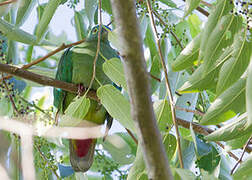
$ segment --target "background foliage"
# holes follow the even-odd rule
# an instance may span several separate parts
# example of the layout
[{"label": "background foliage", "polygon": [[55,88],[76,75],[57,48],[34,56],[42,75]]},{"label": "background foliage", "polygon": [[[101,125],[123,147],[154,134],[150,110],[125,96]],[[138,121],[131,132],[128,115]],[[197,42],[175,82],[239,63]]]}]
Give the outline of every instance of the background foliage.
[{"label": "background foliage", "polygon": [[[176,105],[176,112],[177,118],[190,122],[206,125],[215,131],[209,135],[204,136],[193,130],[180,127],[182,152],[185,169],[179,168],[176,146],[177,142],[171,118],[171,112],[167,95],[163,73],[145,1],[137,0],[136,7],[142,34],[146,61],[151,83],[153,104],[159,127],[175,179],[247,179],[252,176],[251,155],[246,154],[245,160],[233,175],[229,175],[236,161],[226,153],[232,150],[237,158],[241,156],[238,152],[250,138],[252,130],[252,96],[251,92],[252,84],[251,42],[252,6],[251,1],[239,1],[221,0],[205,2],[197,0],[182,2],[167,0],[161,0],[151,1],[156,24],[161,42],[161,49],[167,65],[169,80]],[[48,52],[64,43],[68,43],[67,38],[70,34],[63,34],[57,37],[51,32],[50,22],[58,8],[62,6],[68,6],[74,13],[71,23],[75,30],[77,39],[80,40],[86,37],[88,32],[98,21],[98,2],[93,0],[56,0],[50,1],[25,0],[8,5],[0,6],[0,62],[20,66],[27,64],[39,58],[38,51]],[[105,142],[100,139],[95,152],[95,161],[90,171],[86,174],[74,173],[69,164],[68,145],[65,139],[48,139],[41,137],[34,137],[34,150],[36,174],[38,179],[142,179],[147,179],[147,174],[140,149],[125,130],[121,128],[118,133],[110,135]],[[31,97],[38,92],[38,84],[16,77],[1,82],[0,89],[0,115],[13,117],[26,115],[36,117],[36,123],[53,124],[56,110],[45,100],[54,97],[49,93],[34,101]],[[130,105],[128,97],[122,62],[118,59],[108,59],[103,65],[103,70],[112,81],[123,88],[122,94],[111,85],[102,86],[97,90],[97,95],[108,112],[124,127],[135,133],[134,125],[130,115]],[[10,177],[18,179],[22,174],[18,164],[19,158],[20,144],[18,136],[4,131],[0,131],[1,140],[0,161],[8,170]],[[120,51],[123,46],[117,39],[119,35],[114,26],[110,0],[102,0],[102,15],[104,23],[112,21],[111,27],[113,31],[109,33],[109,39],[114,48]],[[55,75],[60,52],[35,65],[27,70],[51,77]],[[33,35],[22,30],[22,26],[30,16],[31,11],[36,8],[37,15],[37,23]],[[198,6],[211,14],[207,18],[202,11],[197,11]],[[216,144],[215,141],[224,141],[225,149]],[[71,106],[81,108],[81,102],[76,102]],[[15,102],[16,110],[12,107]],[[2,77],[7,75],[2,73]]]}]

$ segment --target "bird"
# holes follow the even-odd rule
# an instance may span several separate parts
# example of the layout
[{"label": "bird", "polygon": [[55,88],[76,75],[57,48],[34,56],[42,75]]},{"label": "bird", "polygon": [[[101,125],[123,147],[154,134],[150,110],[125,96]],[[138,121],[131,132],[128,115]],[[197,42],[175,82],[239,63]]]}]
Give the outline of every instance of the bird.
[{"label": "bird", "polygon": [[[102,69],[102,66],[105,61],[104,59],[118,58],[118,54],[116,50],[111,47],[108,38],[109,27],[104,25],[97,25],[92,28],[84,42],[80,44],[67,49],[63,54],[60,59],[57,70],[56,75],[56,79],[70,83],[73,83],[77,85],[81,88],[89,86],[93,75],[93,66],[97,49],[98,39],[100,29],[100,48],[98,57],[96,62],[95,79],[92,84],[91,89],[96,91],[101,85],[110,84],[114,84],[105,74]],[[75,172],[85,172],[89,170],[93,163],[95,147],[97,139],[86,139],[80,140],[70,139],[69,142],[70,162],[72,167]],[[111,127],[113,118],[109,114],[103,106],[98,102],[90,98],[90,106],[88,111],[83,120],[89,121],[96,124],[104,124],[107,119],[107,130]],[[71,93],[58,88],[54,88],[53,92],[54,96],[54,100],[53,104],[58,110],[58,114],[63,114],[69,105],[78,94]]]}]

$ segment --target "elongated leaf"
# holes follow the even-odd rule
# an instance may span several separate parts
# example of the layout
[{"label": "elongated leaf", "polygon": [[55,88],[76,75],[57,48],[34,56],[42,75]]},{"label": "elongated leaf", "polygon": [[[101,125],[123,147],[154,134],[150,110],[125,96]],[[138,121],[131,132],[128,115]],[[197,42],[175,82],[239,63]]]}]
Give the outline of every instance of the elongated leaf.
[{"label": "elongated leaf", "polygon": [[208,46],[209,39],[210,35],[215,27],[222,17],[223,16],[229,13],[233,8],[234,7],[233,4],[226,0],[219,0],[215,7],[213,7],[211,12],[208,18],[208,21],[207,21],[202,33],[202,37],[200,51],[200,59],[202,59],[204,55],[205,51],[209,51]]},{"label": "elongated leaf", "polygon": [[172,64],[172,69],[175,71],[179,71],[187,68],[192,66],[194,63],[194,61],[198,60],[199,50],[200,46],[201,38],[200,34],[199,34],[187,45],[176,59]]},{"label": "elongated leaf", "polygon": [[112,10],[110,0],[103,0],[102,3],[102,9],[108,13],[110,15],[112,15]]},{"label": "elongated leaf", "polygon": [[221,94],[211,105],[206,113],[203,117],[201,121],[201,124],[207,125],[212,124],[218,124],[225,121],[235,115],[236,114],[231,114],[230,113],[231,117],[229,115],[225,117],[229,112],[232,108],[235,112],[242,112],[245,108],[245,89],[246,79],[240,79],[233,85]]},{"label": "elongated leaf", "polygon": [[243,114],[233,122],[226,125],[217,130],[205,137],[206,140],[213,141],[226,141],[241,137],[242,136],[252,132],[252,127],[250,126],[248,126],[247,114],[245,113]]},{"label": "elongated leaf", "polygon": [[188,19],[189,26],[192,38],[194,38],[201,32],[201,28],[200,27],[202,23],[200,19],[196,14],[193,14],[189,16]]},{"label": "elongated leaf", "polygon": [[170,7],[175,8],[178,6],[171,0],[161,0],[159,1],[165,4]]},{"label": "elongated leaf", "polygon": [[127,92],[127,87],[125,78],[124,74],[123,65],[120,59],[118,58],[113,58],[109,60],[104,62],[103,65],[103,70],[106,75],[114,82],[120,87],[123,87]]},{"label": "elongated leaf", "polygon": [[250,154],[250,156],[243,162],[242,162],[240,166],[234,174],[234,176],[233,174],[234,180],[251,180],[252,174],[252,154]]},{"label": "elongated leaf", "polygon": [[252,88],[252,57],[251,60],[248,70],[248,77],[246,85],[246,109],[248,113],[248,126],[252,126],[252,90],[251,92]]},{"label": "elongated leaf", "polygon": [[27,44],[34,45],[51,45],[53,44],[47,41],[43,41],[40,43],[37,42],[37,40],[36,36],[34,36],[20,29],[15,27],[11,24],[2,19],[0,19],[0,31],[10,40],[12,40],[20,42]]},{"label": "elongated leaf", "polygon": [[84,96],[80,97],[81,98],[76,97],[73,102],[69,105],[65,111],[65,113],[62,117],[62,121],[61,119],[60,124],[62,126],[76,126],[81,123],[88,112],[90,105],[90,100]]},{"label": "elongated leaf", "polygon": [[119,41],[118,36],[119,38],[118,29],[114,29],[113,31],[109,31],[108,34],[108,38],[109,42],[114,46],[112,47],[116,47],[116,48],[119,52],[123,52],[124,47],[122,43]]},{"label": "elongated leaf", "polygon": [[226,48],[222,54],[216,62],[214,66],[210,69],[208,71],[206,75],[203,75],[203,66],[201,65],[191,76],[188,80],[188,81],[184,83],[182,87],[180,87],[178,91],[182,93],[195,92],[207,89],[215,89],[216,84],[219,71],[223,63],[231,57],[231,54],[233,50],[232,48]]},{"label": "elongated leaf", "polygon": [[131,168],[128,175],[127,180],[148,180],[147,173],[145,169],[145,165],[143,157],[143,152],[142,154],[141,146],[138,146],[137,153],[135,160],[132,167]]},{"label": "elongated leaf", "polygon": [[60,4],[61,2],[61,0],[50,0],[47,4],[44,10],[42,17],[39,22],[36,30],[37,42],[39,42],[43,39],[48,28],[48,26],[56,10]]},{"label": "elongated leaf", "polygon": [[186,0],[186,5],[185,9],[184,16],[185,17],[191,13],[195,8],[197,8],[200,3],[200,0]]},{"label": "elongated leaf", "polygon": [[[0,6],[0,17],[6,15],[9,11],[12,5],[12,2],[11,4],[7,4],[7,5]],[[6,1],[4,0],[0,0],[0,2]]]},{"label": "elongated leaf", "polygon": [[[152,61],[150,72],[151,75],[155,77],[160,79],[161,77],[161,70],[162,68],[159,56],[157,53],[156,57],[155,55]],[[160,84],[159,85],[159,81],[156,80],[158,79],[151,78],[151,83],[152,93],[154,93],[156,91]]]},{"label": "elongated leaf", "polygon": [[168,161],[171,161],[175,153],[177,146],[177,141],[175,136],[171,134],[167,133],[163,136],[163,140],[162,141],[164,145],[168,159],[170,160]]},{"label": "elongated leaf", "polygon": [[177,168],[175,168],[176,173],[177,172],[181,179],[191,180],[195,180],[196,179],[196,175],[195,177],[194,173],[187,169]]},{"label": "elongated leaf", "polygon": [[99,99],[100,99],[102,104],[113,118],[117,119],[123,126],[129,129],[133,132],[135,132],[135,129],[133,121],[130,114],[130,104],[128,100],[113,86],[111,85],[104,85],[106,86],[101,86],[97,91],[97,95]]},{"label": "elongated leaf", "polygon": [[89,22],[89,27],[92,27],[94,23],[94,17],[97,7],[97,1],[95,0],[85,0],[85,9]]},{"label": "elongated leaf", "polygon": [[105,150],[107,150],[111,155],[114,161],[121,165],[131,164],[134,160],[135,159],[134,156],[131,155],[131,149],[129,145],[125,142],[123,138],[116,134],[114,134],[112,135],[107,137],[106,139],[107,140],[102,143]]},{"label": "elongated leaf", "polygon": [[170,105],[168,101],[164,99],[165,100],[160,101],[156,101],[154,104],[154,109],[156,116],[156,117],[158,124],[159,130],[165,132],[169,131],[173,123],[172,124],[171,114]]},{"label": "elongated leaf", "polygon": [[27,19],[36,3],[36,0],[23,0],[20,4],[18,9],[16,21],[16,26],[20,27],[25,21]]},{"label": "elongated leaf", "polygon": [[[233,28],[238,28],[236,27],[237,23],[237,20],[240,19],[240,18],[230,14],[229,14],[225,16],[224,16],[217,25],[214,29],[209,38],[208,43],[207,41],[208,45],[206,51],[205,51],[203,67],[203,75],[206,75],[207,73],[214,65],[223,52],[223,49],[230,45],[233,41],[233,38],[234,34],[230,34],[232,35],[228,37],[228,33],[232,31],[228,30]],[[242,22],[243,21],[239,22],[242,23]]]},{"label": "elongated leaf", "polygon": [[226,142],[226,147],[224,148],[228,151],[235,149],[242,148],[246,143],[250,137],[250,133],[248,133],[240,137]]},{"label": "elongated leaf", "polygon": [[74,14],[74,18],[75,28],[78,40],[84,39],[86,37],[87,33],[87,28],[85,22],[84,24],[84,19],[82,13],[75,11]]},{"label": "elongated leaf", "polygon": [[243,29],[240,33],[236,34],[233,46],[234,52],[232,53],[232,57],[227,61],[224,63],[220,71],[219,78],[217,86],[217,95],[221,94],[221,93],[229,87],[235,82],[237,81],[247,68],[248,64],[249,64],[252,52],[251,50],[252,48],[252,43],[247,41],[246,39],[247,35],[247,30]]}]

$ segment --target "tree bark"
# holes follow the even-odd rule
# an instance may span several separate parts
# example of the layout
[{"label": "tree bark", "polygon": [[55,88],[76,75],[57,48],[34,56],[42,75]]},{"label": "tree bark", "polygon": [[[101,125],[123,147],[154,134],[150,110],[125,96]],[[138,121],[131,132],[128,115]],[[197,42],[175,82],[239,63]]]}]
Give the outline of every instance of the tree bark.
[{"label": "tree bark", "polygon": [[150,81],[146,67],[143,50],[143,43],[139,28],[139,24],[137,21],[135,5],[135,0],[124,0],[120,1],[116,0],[111,0],[111,3],[115,19],[116,27],[119,33],[119,40],[123,45],[124,49],[120,53],[124,63],[124,68],[130,97],[131,107],[131,113],[136,126],[137,135],[139,139],[139,145],[142,147],[144,160],[145,162],[149,179],[156,180],[168,180],[173,178],[169,165],[167,157],[162,141],[153,109],[152,100],[151,101]]}]

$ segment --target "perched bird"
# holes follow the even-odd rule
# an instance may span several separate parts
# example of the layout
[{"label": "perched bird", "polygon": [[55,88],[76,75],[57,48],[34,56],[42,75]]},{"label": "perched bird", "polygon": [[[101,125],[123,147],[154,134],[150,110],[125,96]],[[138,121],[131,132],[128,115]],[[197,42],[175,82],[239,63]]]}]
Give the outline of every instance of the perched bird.
[{"label": "perched bird", "polygon": [[[84,87],[88,87],[92,78],[93,72],[93,65],[97,49],[98,36],[99,32],[99,24],[92,29],[84,42],[78,45],[68,49],[64,52],[59,62],[57,71],[56,75],[56,79],[59,80],[84,86]],[[73,168],[76,172],[80,171],[85,172],[91,167],[93,160],[94,152],[96,143],[96,139],[92,139],[78,140],[71,139],[69,141],[70,161]],[[104,73],[102,69],[102,65],[104,62],[103,55],[106,59],[110,59],[114,57],[118,57],[117,53],[110,45],[108,39],[108,34],[109,28],[105,25],[101,26],[100,39],[100,52],[98,58],[96,64],[96,69],[95,76],[96,78],[92,84],[91,89],[97,90],[100,82],[102,85],[107,84],[112,84],[112,82]],[[90,99],[90,106],[88,112],[83,119],[97,124],[103,124],[107,118],[108,122],[107,125],[111,126],[112,121],[112,117],[108,114],[103,106],[94,100]],[[77,95],[60,89],[54,88],[54,106],[57,107],[60,114],[64,114],[66,109],[76,96]],[[99,83],[96,80],[97,79]]]}]

